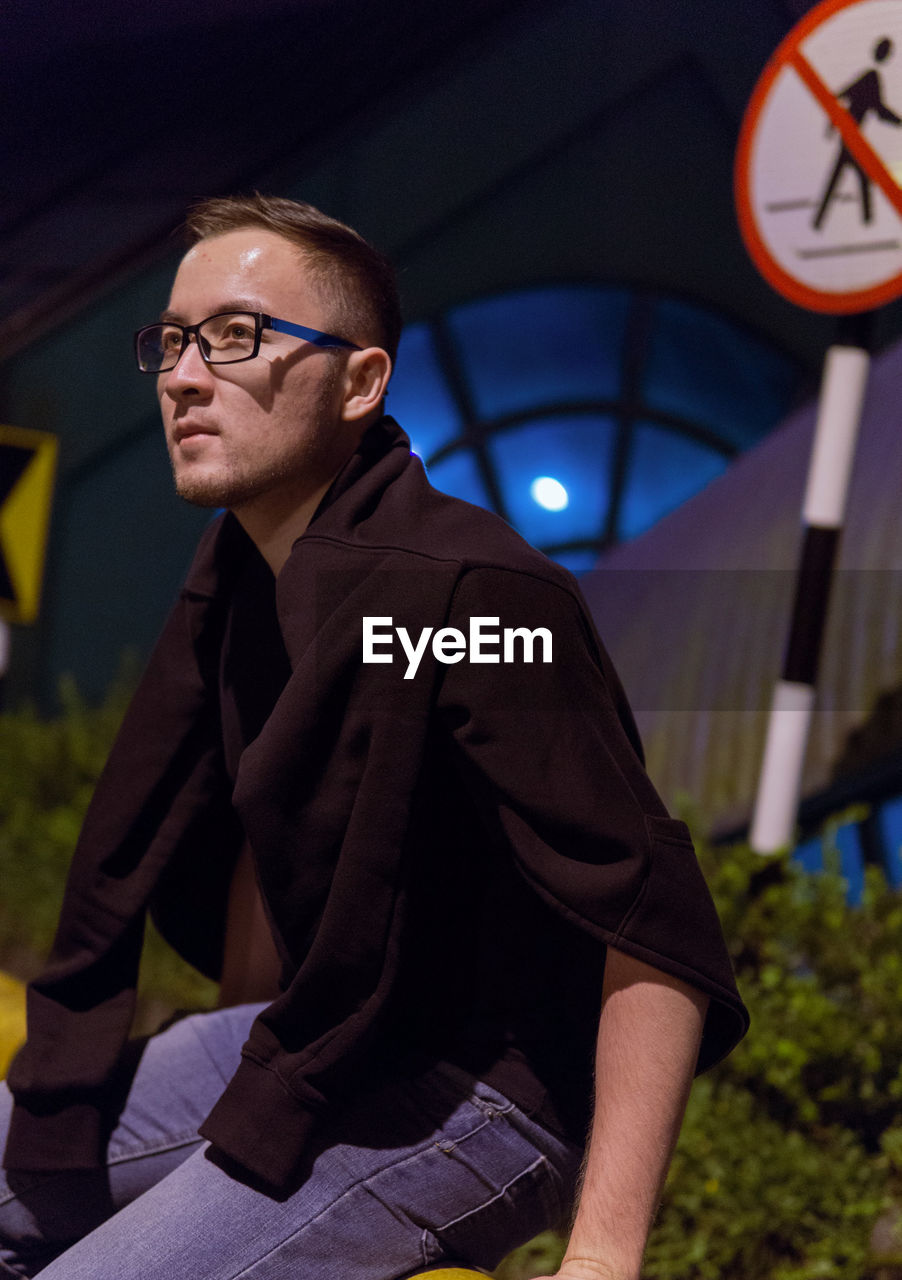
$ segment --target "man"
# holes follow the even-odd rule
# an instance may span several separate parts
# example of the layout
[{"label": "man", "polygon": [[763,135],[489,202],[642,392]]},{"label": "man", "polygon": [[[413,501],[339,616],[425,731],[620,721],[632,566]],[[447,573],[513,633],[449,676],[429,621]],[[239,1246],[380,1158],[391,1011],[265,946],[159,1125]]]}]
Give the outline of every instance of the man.
[{"label": "man", "polygon": [[[668,818],[643,770],[632,719],[573,582],[492,515],[432,491],[402,431],[382,410],[400,325],[388,266],[356,233],[306,205],[258,197],[201,205],[162,320],[137,334],[138,362],[156,381],[176,488],[186,500],[229,510],[210,525],[115,745],[76,849],[52,959],[29,993],[29,1040],[9,1074],[13,1105],[0,1198],[0,1257],[8,1274],[84,1280],[171,1277],[397,1277],[449,1256],[486,1266],[560,1217],[571,1200],[591,1105],[594,1039],[598,1088],[580,1203],[561,1277],[634,1279],[694,1072],[725,1054],[747,1025],[716,919],[683,825]],[[145,910],[184,956],[224,982],[223,1009],[184,1018],[145,1043],[127,1041]]]}]

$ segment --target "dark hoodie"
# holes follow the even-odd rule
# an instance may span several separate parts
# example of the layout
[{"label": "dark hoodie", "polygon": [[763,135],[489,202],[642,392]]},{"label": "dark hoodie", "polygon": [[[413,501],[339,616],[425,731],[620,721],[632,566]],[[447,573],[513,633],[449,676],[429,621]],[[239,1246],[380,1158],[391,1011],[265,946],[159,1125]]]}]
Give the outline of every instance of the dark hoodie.
[{"label": "dark hoodie", "polygon": [[[228,514],[211,524],[151,659],[97,788],[75,853],[53,952],[28,994],[29,1037],[8,1075],[16,1101],[5,1166],[35,1171],[103,1164],[111,1079],[131,1025],[145,914],[150,907],[164,933],[186,958],[213,977],[219,972],[229,875],[245,834],[254,852],[261,891],[283,964],[283,993],[255,1020],[237,1071],[199,1131],[229,1157],[276,1189],[288,1186],[316,1118],[377,1069],[413,1070],[424,1057],[444,1057],[479,1072],[572,1137],[590,1114],[592,1056],[606,943],[685,980],[711,997],[698,1069],[726,1055],[748,1026],[718,922],[684,824],[670,818],[646,775],[632,716],[572,576],[534,550],[497,517],[432,489],[403,432],[388,418],[371,429],[330,490],[275,583],[249,539]],[[491,628],[546,628],[553,637],[552,660],[508,662],[438,661],[429,643],[413,678],[396,635],[391,664],[361,661],[364,617],[389,618],[415,642],[424,628],[455,627],[467,635],[473,616],[499,619]]]}]

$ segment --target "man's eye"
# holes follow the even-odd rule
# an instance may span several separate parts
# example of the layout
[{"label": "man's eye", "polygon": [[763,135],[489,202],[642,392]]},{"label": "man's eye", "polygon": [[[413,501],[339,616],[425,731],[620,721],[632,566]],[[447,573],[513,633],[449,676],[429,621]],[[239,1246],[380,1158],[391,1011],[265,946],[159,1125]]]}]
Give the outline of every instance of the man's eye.
[{"label": "man's eye", "polygon": [[253,332],[246,324],[237,322],[229,324],[225,332],[226,337],[236,341],[243,341],[252,340],[253,336]]},{"label": "man's eye", "polygon": [[181,330],[177,329],[163,329],[160,342],[162,348],[167,350],[176,349],[181,346],[182,338]]}]

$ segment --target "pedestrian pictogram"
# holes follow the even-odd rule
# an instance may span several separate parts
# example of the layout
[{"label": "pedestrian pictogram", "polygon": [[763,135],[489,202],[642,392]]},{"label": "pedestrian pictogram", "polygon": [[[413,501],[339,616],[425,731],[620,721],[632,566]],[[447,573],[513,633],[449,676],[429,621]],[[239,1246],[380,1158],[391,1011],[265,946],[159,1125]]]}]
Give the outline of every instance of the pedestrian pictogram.
[{"label": "pedestrian pictogram", "polygon": [[0,617],[10,622],[31,623],[38,615],[44,559],[57,454],[57,438],[49,433],[0,425]]},{"label": "pedestrian pictogram", "polygon": [[818,311],[849,312],[868,310],[889,301],[902,292],[902,0],[823,0],[793,29],[774,54],[756,86],[742,126],[736,168],[736,193],[740,225],[748,250],[767,281],[791,301]]},{"label": "pedestrian pictogram", "polygon": [[[872,67],[836,95],[846,106],[852,118],[860,128],[869,113],[876,112],[879,118],[896,126],[902,125],[902,119],[882,100],[880,76]],[[838,156],[812,224],[815,230],[820,229],[832,200],[837,196],[838,182],[848,166],[857,174],[860,189],[861,216],[864,223],[872,222],[871,181],[844,141],[840,140]],[[893,41],[884,35],[874,48],[873,58],[876,64],[883,62],[893,53]]]}]

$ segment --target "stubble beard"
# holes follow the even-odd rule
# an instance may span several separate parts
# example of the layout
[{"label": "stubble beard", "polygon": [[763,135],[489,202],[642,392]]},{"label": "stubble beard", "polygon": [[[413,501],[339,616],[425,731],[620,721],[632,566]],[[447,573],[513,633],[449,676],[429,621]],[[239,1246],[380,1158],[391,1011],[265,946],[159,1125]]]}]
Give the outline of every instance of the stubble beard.
[{"label": "stubble beard", "polygon": [[174,458],[170,458],[176,495],[191,505],[209,509],[227,508],[233,511],[274,493],[296,487],[301,495],[306,487],[313,488],[333,476],[344,460],[336,457],[331,447],[338,425],[334,420],[333,390],[340,375],[337,365],[333,365],[331,376],[324,379],[313,402],[304,415],[307,424],[298,427],[299,434],[295,448],[281,454],[267,465],[241,463],[233,459],[226,459],[211,473],[205,474],[189,467],[184,474],[178,474]]},{"label": "stubble beard", "polygon": [[189,473],[182,476],[177,475],[173,467],[173,477],[177,496],[192,505],[203,508],[225,508],[234,509],[252,502],[285,483],[297,474],[298,468],[285,463],[282,467],[275,466],[250,473],[244,473],[236,466],[229,466],[214,475],[203,476]]}]

